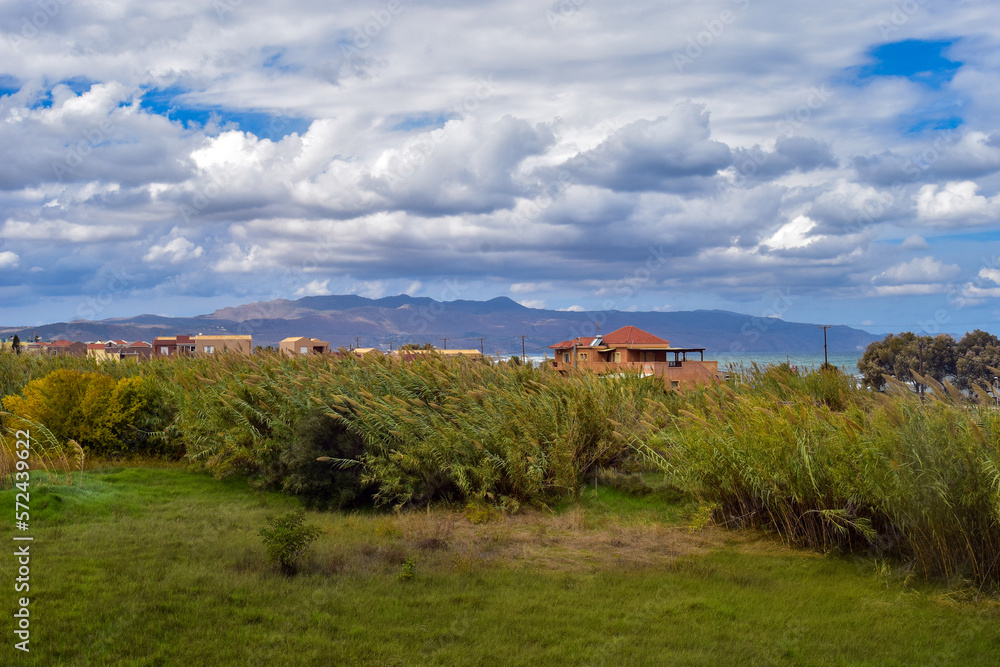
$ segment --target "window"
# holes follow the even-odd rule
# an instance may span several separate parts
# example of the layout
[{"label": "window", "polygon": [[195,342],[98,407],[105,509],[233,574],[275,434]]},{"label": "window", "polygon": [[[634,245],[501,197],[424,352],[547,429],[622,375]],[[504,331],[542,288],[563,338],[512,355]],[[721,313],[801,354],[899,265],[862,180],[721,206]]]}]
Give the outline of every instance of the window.
[{"label": "window", "polygon": [[621,363],[621,351],[616,350],[615,353],[614,357],[615,363]]},{"label": "window", "polygon": [[170,348],[166,347],[160,347],[159,350],[160,354],[169,356],[170,354]]},{"label": "window", "polygon": [[564,353],[563,356],[563,362],[565,363],[569,363],[570,361],[570,354],[568,353]]},{"label": "window", "polygon": [[583,361],[587,361],[588,357],[587,353],[582,353],[580,356],[581,360]]},{"label": "window", "polygon": [[304,354],[308,354],[309,349],[308,346],[304,346],[300,347],[300,353],[306,355]]},{"label": "window", "polygon": [[672,380],[670,384],[671,388],[674,389],[678,388],[679,386],[679,381],[673,380]]},{"label": "window", "polygon": [[206,346],[204,349],[205,353],[209,354],[213,354],[214,352],[214,346]]}]

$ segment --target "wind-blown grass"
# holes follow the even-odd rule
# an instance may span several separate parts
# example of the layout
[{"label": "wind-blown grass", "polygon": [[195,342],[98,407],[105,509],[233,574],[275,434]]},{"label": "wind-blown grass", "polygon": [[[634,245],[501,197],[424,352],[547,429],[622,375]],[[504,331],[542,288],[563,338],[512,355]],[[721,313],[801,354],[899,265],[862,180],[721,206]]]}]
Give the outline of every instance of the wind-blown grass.
[{"label": "wind-blown grass", "polygon": [[851,379],[834,373],[818,373],[805,378],[776,369],[756,369],[734,380],[732,385],[707,388],[691,396],[687,407],[678,411],[671,424],[640,449],[667,472],[672,483],[703,501],[723,524],[733,526],[766,526],[779,532],[788,542],[823,549],[867,550],[897,558],[921,575],[966,579],[980,586],[997,586],[1000,575],[1000,414],[986,406],[969,404],[943,386],[924,401],[903,387],[887,396],[854,388]]}]

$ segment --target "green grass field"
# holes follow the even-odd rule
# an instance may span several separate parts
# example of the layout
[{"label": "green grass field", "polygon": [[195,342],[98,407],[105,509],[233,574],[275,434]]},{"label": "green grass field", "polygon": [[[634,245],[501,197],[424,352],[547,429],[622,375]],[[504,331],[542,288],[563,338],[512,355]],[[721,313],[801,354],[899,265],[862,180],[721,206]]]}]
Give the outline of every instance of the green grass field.
[{"label": "green grass field", "polygon": [[[46,485],[43,477],[32,480],[31,654],[15,651],[10,619],[16,604],[13,588],[14,556],[2,556],[7,627],[3,664],[86,665],[117,664],[153,665],[499,664],[997,664],[1000,660],[1000,606],[943,583],[918,583],[897,567],[869,559],[791,550],[764,533],[688,529],[695,507],[665,494],[633,496],[605,487],[589,488],[579,502],[567,502],[555,512],[523,512],[513,516],[437,508],[406,513],[308,513],[308,521],[323,528],[312,557],[296,578],[286,578],[267,563],[258,533],[266,514],[284,513],[298,504],[286,496],[258,493],[239,481],[221,481],[180,468],[114,468],[77,473],[74,485]],[[400,580],[403,560],[416,556],[416,577]],[[13,519],[0,526],[0,538],[12,545]],[[0,491],[3,507],[13,508],[15,490]]]}]

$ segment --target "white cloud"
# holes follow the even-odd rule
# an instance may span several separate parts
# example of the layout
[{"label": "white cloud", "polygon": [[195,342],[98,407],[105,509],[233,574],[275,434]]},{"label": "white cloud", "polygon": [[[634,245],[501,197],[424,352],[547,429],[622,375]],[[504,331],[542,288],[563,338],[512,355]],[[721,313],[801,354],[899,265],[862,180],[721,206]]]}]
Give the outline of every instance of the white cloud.
[{"label": "white cloud", "polygon": [[571,305],[571,306],[564,308],[557,309],[566,312],[584,312],[587,310],[583,306],[577,305]]},{"label": "white cloud", "polygon": [[872,282],[901,287],[910,284],[924,284],[935,283],[951,279],[957,276],[961,271],[960,267],[954,264],[948,265],[929,256],[914,259],[893,266],[872,278]]},{"label": "white cloud", "polygon": [[920,219],[928,221],[959,221],[974,225],[977,220],[981,222],[988,218],[995,218],[1000,212],[1000,196],[989,198],[975,194],[980,190],[980,186],[971,180],[960,182],[948,182],[943,187],[936,184],[929,184],[922,186],[916,198],[917,210]]},{"label": "white cloud", "polygon": [[4,269],[15,268],[19,265],[20,259],[16,253],[9,251],[2,251],[0,254],[0,269]]},{"label": "white cloud", "polygon": [[517,302],[523,306],[527,308],[542,309],[546,308],[546,300],[521,300]]},{"label": "white cloud", "polygon": [[922,236],[914,234],[907,237],[901,244],[901,248],[908,250],[921,250],[929,248],[929,244],[927,242]]},{"label": "white cloud", "polygon": [[330,279],[326,279],[321,281],[317,279],[298,289],[294,292],[294,296],[298,297],[313,296],[323,296],[332,294],[332,292],[329,288]]},{"label": "white cloud", "polygon": [[127,239],[134,238],[140,235],[141,231],[138,227],[126,228],[121,228],[109,225],[89,225],[73,223],[65,221],[20,221],[8,220],[0,230],[0,237],[10,240],[55,241],[78,243],[90,243],[121,239]]},{"label": "white cloud", "polygon": [[189,260],[201,257],[204,252],[203,248],[182,237],[176,237],[160,245],[151,246],[142,260],[155,264],[180,264]]},{"label": "white cloud", "polygon": [[978,277],[984,280],[988,280],[996,284],[1000,285],[1000,269],[996,268],[983,268],[978,272]]},{"label": "white cloud", "polygon": [[553,284],[550,282],[534,283],[536,282],[524,282],[522,283],[515,283],[511,285],[509,291],[513,294],[532,293],[542,291],[549,291],[553,290]]},{"label": "white cloud", "polygon": [[[621,309],[670,302],[676,310],[705,304],[746,310],[769,290],[794,285],[803,304],[838,304],[856,321],[853,297],[931,290],[977,270],[976,242],[935,235],[935,255],[957,259],[900,265],[899,250],[924,253],[931,244],[913,231],[921,226],[980,231],[1000,216],[1000,134],[993,128],[1000,73],[989,55],[1000,51],[1000,37],[983,28],[1000,20],[1000,8],[989,3],[940,5],[933,23],[961,48],[962,70],[940,91],[901,76],[851,80],[883,39],[871,27],[888,18],[885,6],[854,0],[811,8],[808,26],[776,0],[756,2],[752,12],[733,5],[737,23],[711,42],[681,75],[663,75],[719,11],[702,3],[587,3],[552,26],[538,4],[481,2],[474,12],[453,3],[406,4],[356,58],[345,63],[339,44],[371,20],[371,9],[341,0],[284,7],[268,3],[235,3],[222,18],[209,3],[60,3],[60,15],[17,49],[6,48],[3,86],[21,89],[5,97],[0,109],[0,228],[4,248],[20,265],[44,268],[15,275],[23,303],[75,300],[81,285],[119,268],[143,274],[143,262],[156,266],[154,293],[216,296],[349,288],[371,294],[403,292],[434,295],[446,277],[463,276],[463,299],[506,293],[536,300],[559,288],[560,302],[600,311],[607,299]],[[940,111],[961,117],[956,131],[913,131]],[[174,106],[171,117],[219,115],[205,124],[183,123],[155,110]],[[0,9],[10,25],[19,24],[21,9]],[[897,35],[924,38],[914,20]]]},{"label": "white cloud", "polygon": [[784,225],[761,244],[774,249],[791,249],[804,247],[818,239],[807,235],[817,224],[806,216],[799,216]]},{"label": "white cloud", "polygon": [[947,286],[942,284],[906,284],[902,285],[882,285],[874,287],[869,293],[872,296],[886,297],[905,296],[923,296],[943,293],[947,291]]}]

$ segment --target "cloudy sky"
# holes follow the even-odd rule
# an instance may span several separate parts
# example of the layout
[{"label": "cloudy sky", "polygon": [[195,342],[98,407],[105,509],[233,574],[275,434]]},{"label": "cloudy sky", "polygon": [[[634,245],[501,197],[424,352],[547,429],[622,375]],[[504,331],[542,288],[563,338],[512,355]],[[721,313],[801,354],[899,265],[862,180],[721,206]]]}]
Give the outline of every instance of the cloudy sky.
[{"label": "cloudy sky", "polygon": [[985,0],[806,3],[780,0],[487,1],[415,0],[273,3],[256,0],[143,1],[35,0],[0,4],[0,324],[24,324],[152,313],[192,315],[255,300],[350,292],[373,297],[404,293],[444,300],[508,296],[534,308],[676,310],[719,308],[788,319],[856,325],[873,331],[997,329],[1000,302],[1000,5]]}]

